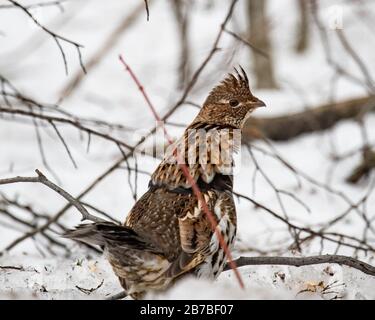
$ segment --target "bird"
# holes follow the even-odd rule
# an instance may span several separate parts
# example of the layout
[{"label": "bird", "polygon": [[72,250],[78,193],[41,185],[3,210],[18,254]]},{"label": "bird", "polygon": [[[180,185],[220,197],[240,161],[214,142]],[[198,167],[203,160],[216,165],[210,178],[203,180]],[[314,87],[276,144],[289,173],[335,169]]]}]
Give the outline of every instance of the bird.
[{"label": "bird", "polygon": [[[247,118],[259,107],[265,107],[265,103],[252,94],[246,72],[240,66],[240,72],[234,67],[235,72],[227,74],[225,78],[210,91],[198,114],[179,139],[168,148],[162,160],[151,176],[148,189],[132,208],[122,226],[111,222],[97,222],[80,225],[66,233],[65,237],[93,245],[102,247],[107,258],[126,293],[134,299],[143,299],[148,292],[158,292],[165,291],[187,275],[215,280],[222,272],[227,260],[227,253],[220,244],[218,237],[219,232],[230,251],[234,247],[237,225],[236,209],[233,194],[233,180],[234,156],[239,147],[235,142]],[[203,209],[203,203],[199,200],[192,187],[195,182],[216,223],[214,226]],[[190,177],[184,172],[181,163],[185,163]]]}]

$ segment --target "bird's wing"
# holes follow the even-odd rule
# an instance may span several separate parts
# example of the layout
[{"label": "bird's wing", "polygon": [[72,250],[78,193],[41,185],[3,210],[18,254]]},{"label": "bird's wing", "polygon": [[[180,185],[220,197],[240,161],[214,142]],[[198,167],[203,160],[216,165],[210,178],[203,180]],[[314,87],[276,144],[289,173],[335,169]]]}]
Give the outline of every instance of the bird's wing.
[{"label": "bird's wing", "polygon": [[[203,262],[210,252],[210,243],[213,233],[211,224],[206,214],[203,210],[201,205],[195,196],[192,196],[181,214],[178,218],[179,229],[181,245],[181,253],[172,264],[168,271],[168,276],[172,277],[176,277],[182,274],[190,271]],[[215,191],[206,191],[203,195],[210,211],[213,212],[217,199],[217,195]]]},{"label": "bird's wing", "polygon": [[179,227],[178,216],[182,214],[188,202],[191,195],[182,193],[173,192],[161,187],[151,187],[136,203],[130,212],[126,220],[125,225],[129,227],[153,244],[161,249],[168,260],[173,261],[178,257],[181,251]]},{"label": "bird's wing", "polygon": [[[162,250],[166,258],[171,262],[171,266],[168,272],[168,276],[174,277],[191,270],[204,261],[209,252],[209,245],[212,234],[212,227],[201,206],[195,195],[189,190],[184,190],[176,189],[175,191],[162,187],[154,187],[144,194],[135,205],[131,211],[125,223],[130,228]],[[211,212],[214,208],[217,199],[217,192],[208,190],[202,193]]]}]

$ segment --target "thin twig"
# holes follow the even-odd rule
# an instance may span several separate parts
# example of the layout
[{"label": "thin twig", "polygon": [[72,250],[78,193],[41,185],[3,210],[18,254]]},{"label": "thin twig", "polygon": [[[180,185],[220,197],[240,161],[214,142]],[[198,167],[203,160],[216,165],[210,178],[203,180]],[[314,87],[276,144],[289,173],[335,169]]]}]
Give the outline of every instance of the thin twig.
[{"label": "thin twig", "polygon": [[250,48],[255,52],[268,59],[269,59],[269,54],[260,49],[252,44],[248,41],[244,39],[240,36],[233,32],[227,29],[224,29],[225,32],[233,37],[243,43]]},{"label": "thin twig", "polygon": [[69,125],[77,128],[80,130],[113,142],[126,148],[132,151],[134,148],[121,140],[111,136],[85,126],[77,121],[65,118],[46,115],[20,109],[10,108],[12,109],[0,107],[0,112],[22,116],[25,116],[46,121],[51,124],[55,122]]},{"label": "thin twig", "polygon": [[150,13],[149,12],[149,8],[148,1],[146,0],[144,0],[145,4],[145,6],[147,17],[147,21],[149,21]]},{"label": "thin twig", "polygon": [[[66,56],[60,42],[61,41],[68,43],[74,46],[78,51],[78,56],[81,67],[83,64],[80,49],[84,47],[81,44],[59,35],[47,28],[38,21],[34,16],[28,9],[28,8],[24,6],[18,2],[13,0],[6,0],[11,3],[16,7],[23,11],[36,25],[52,37],[55,41],[59,49],[63,59],[65,69],[65,73],[68,74],[68,68]],[[84,68],[83,69],[85,72]]]},{"label": "thin twig", "polygon": [[[57,1],[52,1],[46,2],[36,3],[29,5],[25,5],[24,8],[29,9],[40,8],[44,7],[57,6],[63,13],[64,9],[62,5],[62,4],[70,0],[59,0]],[[16,8],[18,7],[13,4],[11,5],[0,5],[0,9],[9,9]]]},{"label": "thin twig", "polygon": [[89,295],[94,292],[98,290],[103,284],[104,283],[104,279],[103,279],[98,286],[97,286],[93,288],[87,289],[88,288],[83,288],[77,285],[75,287],[82,292],[88,295]]},{"label": "thin twig", "polygon": [[51,121],[49,122],[55,131],[57,135],[62,143],[69,157],[72,162],[74,167],[77,169],[78,167],[71,153],[69,148],[61,134],[57,128],[53,121]]},{"label": "thin twig", "polygon": [[25,271],[25,270],[21,265],[20,267],[16,266],[1,266],[0,264],[0,269],[5,270],[12,270]]}]

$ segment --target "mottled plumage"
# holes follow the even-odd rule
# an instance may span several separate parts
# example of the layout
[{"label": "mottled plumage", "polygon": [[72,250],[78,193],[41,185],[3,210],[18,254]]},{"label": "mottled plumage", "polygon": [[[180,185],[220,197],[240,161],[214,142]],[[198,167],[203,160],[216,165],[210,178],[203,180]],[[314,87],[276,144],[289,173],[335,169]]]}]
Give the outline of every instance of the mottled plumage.
[{"label": "mottled plumage", "polygon": [[185,131],[183,136],[168,149],[163,160],[156,169],[151,177],[148,190],[135,204],[131,210],[123,227],[110,223],[97,223],[82,225],[69,232],[66,236],[77,240],[103,246],[107,257],[125,290],[134,298],[141,298],[148,290],[164,290],[183,275],[192,274],[201,277],[215,279],[223,269],[226,261],[226,256],[199,201],[192,191],[191,184],[183,172],[179,163],[184,161],[191,175],[199,187],[207,205],[217,223],[217,227],[230,249],[233,245],[236,232],[236,212],[232,194],[233,182],[233,154],[238,146],[237,136],[245,121],[252,111],[265,104],[251,94],[246,74],[241,67],[242,74],[230,75],[211,91],[201,110],[193,122]]}]

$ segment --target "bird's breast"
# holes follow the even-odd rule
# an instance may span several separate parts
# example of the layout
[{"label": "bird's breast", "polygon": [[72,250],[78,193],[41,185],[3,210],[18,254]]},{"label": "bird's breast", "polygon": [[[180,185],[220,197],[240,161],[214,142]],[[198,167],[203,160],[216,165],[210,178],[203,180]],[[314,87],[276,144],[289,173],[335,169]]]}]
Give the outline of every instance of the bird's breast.
[{"label": "bird's breast", "polygon": [[[210,127],[208,128],[204,127],[199,129],[194,128],[186,130],[184,136],[178,140],[175,144],[169,147],[166,152],[163,160],[156,169],[151,178],[151,185],[166,186],[171,190],[179,188],[190,189],[192,183],[191,178],[197,183],[204,185],[209,185],[214,184],[216,187],[224,182],[224,185],[228,185],[228,181],[232,179],[234,163],[234,154],[238,149],[238,142],[235,136],[233,129],[219,129]],[[190,177],[186,177],[186,173],[182,167],[184,165],[189,173]]]}]

